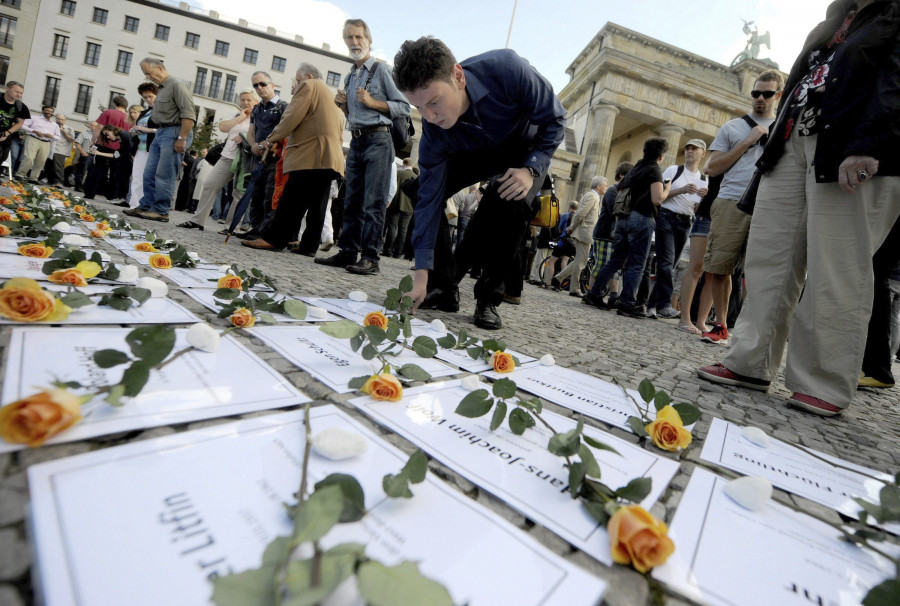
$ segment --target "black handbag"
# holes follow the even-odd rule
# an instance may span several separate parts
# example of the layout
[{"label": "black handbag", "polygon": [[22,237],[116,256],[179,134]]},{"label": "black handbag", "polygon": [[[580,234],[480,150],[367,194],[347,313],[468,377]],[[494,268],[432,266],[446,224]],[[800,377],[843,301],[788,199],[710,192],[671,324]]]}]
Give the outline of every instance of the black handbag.
[{"label": "black handbag", "polygon": [[761,171],[758,168],[754,173],[751,179],[737,203],[737,208],[748,215],[752,215],[754,210],[758,189],[761,181],[762,175]]}]

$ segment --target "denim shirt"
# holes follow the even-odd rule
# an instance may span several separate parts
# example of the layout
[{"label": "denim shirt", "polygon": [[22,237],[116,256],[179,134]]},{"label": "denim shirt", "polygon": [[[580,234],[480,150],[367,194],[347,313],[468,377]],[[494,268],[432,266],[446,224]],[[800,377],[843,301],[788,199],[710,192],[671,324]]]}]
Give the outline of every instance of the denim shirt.
[{"label": "denim shirt", "polygon": [[[410,115],[410,104],[406,98],[396,86],[386,64],[379,66],[374,57],[370,57],[359,70],[354,64],[346,81],[345,91],[347,95],[348,113],[348,128],[352,130],[369,127],[383,125],[389,126],[392,119]],[[386,102],[390,112],[390,117],[363,105],[357,100],[356,93],[357,88],[364,88],[367,80],[374,69],[374,74],[367,90],[373,99]]]},{"label": "denim shirt", "polygon": [[508,140],[522,139],[528,156],[523,165],[542,173],[549,168],[552,155],[564,139],[566,112],[553,90],[552,85],[525,60],[513,51],[507,49],[490,51],[463,61],[461,65],[465,73],[466,89],[477,124],[460,120],[448,130],[423,122],[419,161],[421,172],[415,225],[412,237],[417,269],[433,269],[434,246],[439,225],[439,216],[446,198],[447,160],[452,153],[493,148]]},{"label": "denim shirt", "polygon": [[255,128],[255,139],[257,142],[265,140],[275,127],[280,121],[287,103],[282,101],[277,95],[267,102],[260,102],[251,113],[250,122]]}]

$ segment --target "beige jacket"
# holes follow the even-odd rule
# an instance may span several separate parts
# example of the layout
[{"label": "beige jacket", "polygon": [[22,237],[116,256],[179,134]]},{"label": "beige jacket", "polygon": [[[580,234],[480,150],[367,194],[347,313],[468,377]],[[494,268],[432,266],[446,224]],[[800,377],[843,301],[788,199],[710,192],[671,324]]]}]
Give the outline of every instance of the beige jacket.
[{"label": "beige jacket", "polygon": [[344,114],[334,103],[334,96],[326,84],[320,79],[305,80],[285,109],[281,120],[266,139],[272,144],[287,138],[283,167],[285,173],[299,170],[322,169],[332,169],[344,175],[344,160],[342,150],[342,135],[344,127]]},{"label": "beige jacket", "polygon": [[583,243],[591,243],[593,239],[593,231],[599,217],[600,203],[600,196],[595,190],[591,189],[584,194],[579,203],[579,207],[574,215],[571,219],[569,225],[572,229],[571,236],[576,240]]}]

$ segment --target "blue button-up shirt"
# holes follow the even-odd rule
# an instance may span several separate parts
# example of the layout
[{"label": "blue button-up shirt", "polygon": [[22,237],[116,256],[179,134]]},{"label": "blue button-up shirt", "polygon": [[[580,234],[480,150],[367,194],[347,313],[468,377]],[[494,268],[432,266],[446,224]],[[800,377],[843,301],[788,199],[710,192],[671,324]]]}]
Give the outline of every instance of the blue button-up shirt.
[{"label": "blue button-up shirt", "polygon": [[[410,104],[406,98],[396,86],[390,73],[390,69],[385,64],[378,66],[374,57],[370,57],[359,70],[354,63],[347,81],[346,91],[348,107],[348,128],[352,130],[382,125],[390,126],[392,119],[410,115]],[[357,100],[356,92],[358,88],[366,88],[373,99],[387,102],[390,112],[390,117],[367,107]],[[365,86],[370,74],[374,74],[368,87]]]},{"label": "blue button-up shirt", "polygon": [[261,101],[254,109],[251,114],[250,120],[250,124],[254,126],[254,137],[257,142],[264,141],[280,121],[286,104],[276,94],[273,98],[266,102]]},{"label": "blue button-up shirt", "polygon": [[415,225],[412,237],[417,269],[433,269],[435,241],[445,200],[448,157],[451,153],[489,149],[511,139],[530,141],[528,155],[523,165],[542,173],[549,168],[551,157],[564,138],[566,112],[553,90],[552,85],[524,59],[511,50],[495,50],[467,59],[461,63],[466,79],[466,90],[471,106],[467,113],[474,112],[477,124],[461,120],[448,130],[423,122],[423,132],[419,150],[420,184],[415,212]]}]

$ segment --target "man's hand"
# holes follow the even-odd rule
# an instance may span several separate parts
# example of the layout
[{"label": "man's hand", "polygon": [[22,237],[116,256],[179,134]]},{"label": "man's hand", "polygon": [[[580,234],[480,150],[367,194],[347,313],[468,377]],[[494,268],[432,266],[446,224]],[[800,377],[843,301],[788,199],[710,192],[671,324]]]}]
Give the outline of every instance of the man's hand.
[{"label": "man's hand", "polygon": [[264,150],[257,145],[253,145],[251,148],[251,153],[255,156],[260,158]]},{"label": "man's hand", "polygon": [[242,121],[249,119],[252,112],[252,108],[247,108],[242,110]]},{"label": "man's hand", "polygon": [[698,193],[698,189],[696,185],[692,183],[688,183],[688,184],[676,190],[672,190],[669,195],[673,195],[692,194]]},{"label": "man's hand", "polygon": [[[870,179],[877,174],[879,166],[879,161],[873,157],[867,156],[849,156],[843,161],[839,167],[839,184],[848,193],[855,193],[855,188],[863,184],[866,180]],[[862,170],[865,174],[865,178],[859,178]]]},{"label": "man's hand", "polygon": [[356,93],[356,97],[359,102],[367,108],[371,108],[375,100],[371,96],[367,90],[363,88],[357,88]]},{"label": "man's hand", "polygon": [[505,200],[520,200],[524,199],[532,187],[534,179],[527,168],[509,168],[499,181],[500,185],[498,191],[501,198]]},{"label": "man's hand", "polygon": [[410,296],[413,300],[413,313],[414,315],[419,306],[425,299],[427,292],[428,269],[416,269],[414,275],[414,280],[412,289],[409,293],[404,293],[404,296]]},{"label": "man's hand", "polygon": [[748,135],[745,140],[749,145],[752,145],[758,141],[759,139],[768,134],[769,131],[767,127],[761,125],[757,125],[752,129]]},{"label": "man's hand", "polygon": [[184,154],[186,147],[186,139],[177,139],[174,143],[174,149],[176,153]]},{"label": "man's hand", "polygon": [[708,188],[704,188],[697,190],[697,192],[696,193],[700,195],[702,197],[706,197],[706,196],[708,193]]},{"label": "man's hand", "polygon": [[345,90],[339,89],[335,96],[335,102],[339,107],[346,105],[347,101],[347,96]]},{"label": "man's hand", "polygon": [[570,227],[567,227],[566,232],[569,236],[570,235],[573,233],[573,227],[569,226]]},{"label": "man's hand", "polygon": [[0,141],[4,141],[9,137],[9,133],[5,131],[1,133],[0,134]]},{"label": "man's hand", "polygon": [[241,143],[243,138],[242,137],[241,135],[236,135],[232,140],[234,143],[239,144]]}]

